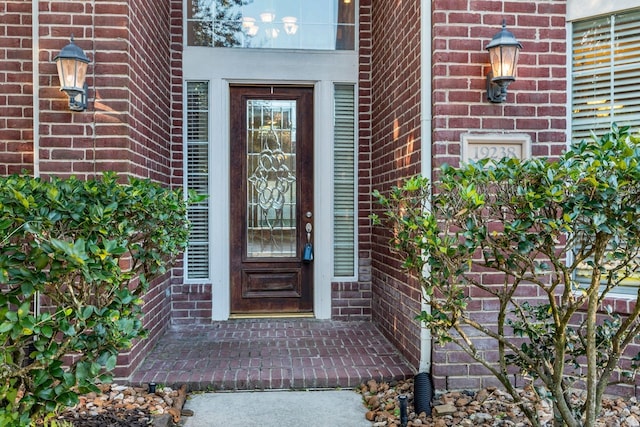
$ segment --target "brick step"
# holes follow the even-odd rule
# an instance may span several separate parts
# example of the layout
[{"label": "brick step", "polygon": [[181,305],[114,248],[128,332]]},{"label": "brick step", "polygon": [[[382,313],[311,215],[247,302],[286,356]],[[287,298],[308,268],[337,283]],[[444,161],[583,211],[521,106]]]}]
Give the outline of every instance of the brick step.
[{"label": "brick step", "polygon": [[174,387],[186,384],[190,391],[220,390],[352,388],[371,379],[386,381],[405,379],[413,375],[414,370],[370,322],[340,322],[305,319],[301,320],[234,320],[206,325],[174,326],[164,335],[139,367],[128,380],[131,384],[141,385],[153,382]]}]

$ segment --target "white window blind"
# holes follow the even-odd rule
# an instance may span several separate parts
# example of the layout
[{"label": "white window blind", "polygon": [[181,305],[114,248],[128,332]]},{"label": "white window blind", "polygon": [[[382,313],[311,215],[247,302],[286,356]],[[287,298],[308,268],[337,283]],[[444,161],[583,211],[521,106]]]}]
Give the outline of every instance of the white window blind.
[{"label": "white window blind", "polygon": [[573,23],[572,55],[572,141],[579,141],[589,137],[591,129],[599,136],[607,132],[614,121],[620,126],[630,125],[636,128],[640,122],[640,29],[640,9],[585,21],[581,21]]},{"label": "white window blind", "polygon": [[[187,81],[186,108],[186,187],[202,195],[209,195],[209,93],[208,82],[201,82]],[[186,253],[186,268],[185,273],[186,279],[209,279],[209,199],[207,198],[196,204],[191,205],[188,210],[188,218],[191,223],[191,229],[188,247]]]},{"label": "white window blind", "polygon": [[[640,9],[573,23],[572,52],[572,138],[575,143],[590,137],[592,129],[598,137],[607,133],[614,122],[621,126],[632,126],[632,130],[637,130],[640,123]],[[640,278],[637,274],[626,279],[615,289],[615,293],[626,294],[635,294],[640,283]],[[591,268],[586,262],[576,273],[576,281],[587,284],[591,279]]]},{"label": "white window blind", "polygon": [[334,276],[338,277],[355,276],[355,214],[356,210],[355,189],[356,157],[355,134],[355,98],[353,85],[336,85],[334,89],[334,211]]}]

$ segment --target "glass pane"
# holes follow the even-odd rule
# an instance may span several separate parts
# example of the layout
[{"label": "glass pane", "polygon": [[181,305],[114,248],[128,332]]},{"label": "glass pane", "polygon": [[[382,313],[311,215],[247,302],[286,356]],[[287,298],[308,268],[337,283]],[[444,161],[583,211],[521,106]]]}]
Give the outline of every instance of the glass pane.
[{"label": "glass pane", "polygon": [[248,257],[296,257],[298,253],[297,243],[296,192],[297,183],[296,168],[296,100],[248,100],[247,105],[247,219],[246,248]]},{"label": "glass pane", "polygon": [[355,50],[355,0],[189,0],[187,14],[187,44],[193,46],[296,49],[331,50]]}]

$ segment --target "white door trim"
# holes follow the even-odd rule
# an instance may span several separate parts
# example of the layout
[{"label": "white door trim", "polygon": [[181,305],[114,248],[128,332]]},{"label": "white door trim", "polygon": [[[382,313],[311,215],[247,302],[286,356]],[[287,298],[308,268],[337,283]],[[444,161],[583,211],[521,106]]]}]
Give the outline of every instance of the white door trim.
[{"label": "white door trim", "polygon": [[219,49],[187,47],[184,52],[184,79],[210,82],[210,191],[210,253],[212,300],[212,320],[227,320],[230,315],[229,199],[230,145],[229,113],[230,109],[229,88],[231,84],[279,84],[310,85],[314,86],[314,226],[314,314],[317,319],[329,319],[331,315],[332,241],[332,183],[333,149],[333,83],[357,82],[358,72],[358,58],[356,52],[326,51],[286,51],[250,49]]}]

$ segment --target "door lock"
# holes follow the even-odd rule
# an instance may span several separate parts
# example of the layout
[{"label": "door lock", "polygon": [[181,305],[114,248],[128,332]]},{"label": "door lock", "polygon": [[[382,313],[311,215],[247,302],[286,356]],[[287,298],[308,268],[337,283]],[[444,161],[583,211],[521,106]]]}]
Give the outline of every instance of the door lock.
[{"label": "door lock", "polygon": [[305,228],[307,235],[307,243],[310,243],[311,241],[311,233],[313,229],[313,227],[311,223],[306,223]]},{"label": "door lock", "polygon": [[307,240],[306,244],[304,246],[302,259],[304,263],[310,263],[313,259],[313,246],[311,242],[311,234],[313,227],[311,223],[306,223],[305,228]]}]

